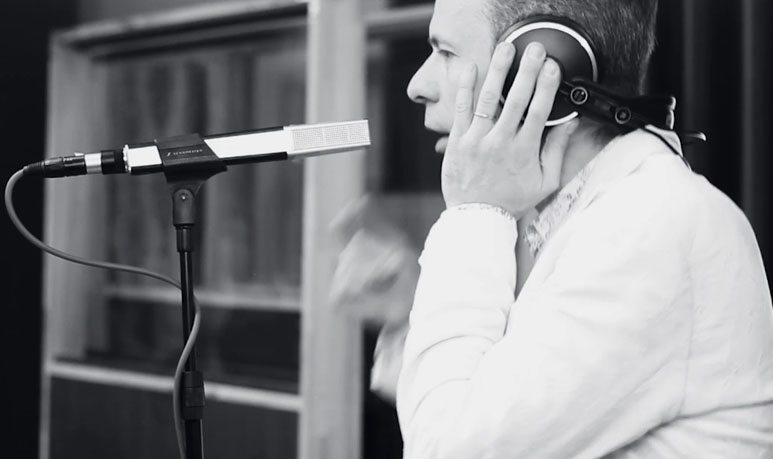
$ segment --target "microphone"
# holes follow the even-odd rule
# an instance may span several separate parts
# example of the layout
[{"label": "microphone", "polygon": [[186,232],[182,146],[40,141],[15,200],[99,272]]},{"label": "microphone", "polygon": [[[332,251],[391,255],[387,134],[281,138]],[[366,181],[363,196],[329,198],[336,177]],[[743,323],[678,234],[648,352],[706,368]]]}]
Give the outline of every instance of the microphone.
[{"label": "microphone", "polygon": [[210,164],[214,162],[220,167],[231,164],[255,163],[317,156],[359,149],[370,145],[369,125],[367,120],[356,121],[285,126],[199,137],[196,133],[142,144],[124,146],[122,150],[112,149],[98,152],[51,158],[24,167],[24,174],[46,177],[61,177],[92,174],[115,174],[124,173],[136,175],[164,172],[174,169],[178,171],[186,167],[201,168],[204,163]]}]

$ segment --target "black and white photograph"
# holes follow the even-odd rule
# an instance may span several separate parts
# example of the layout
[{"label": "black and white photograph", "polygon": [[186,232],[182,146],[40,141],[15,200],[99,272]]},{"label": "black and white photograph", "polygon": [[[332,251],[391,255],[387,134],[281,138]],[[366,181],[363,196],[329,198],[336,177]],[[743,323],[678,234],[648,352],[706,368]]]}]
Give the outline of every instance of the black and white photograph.
[{"label": "black and white photograph", "polygon": [[770,288],[773,254],[773,2],[760,0],[4,0],[0,1],[0,130],[5,205],[2,226],[4,314],[0,329],[3,422],[0,458],[21,459],[773,459],[773,307]]}]

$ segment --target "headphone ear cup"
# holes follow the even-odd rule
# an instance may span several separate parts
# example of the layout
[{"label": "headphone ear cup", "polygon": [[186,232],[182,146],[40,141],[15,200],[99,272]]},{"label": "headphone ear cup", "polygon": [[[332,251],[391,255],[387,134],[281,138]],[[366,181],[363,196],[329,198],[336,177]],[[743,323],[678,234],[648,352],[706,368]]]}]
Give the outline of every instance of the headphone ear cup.
[{"label": "headphone ear cup", "polygon": [[[546,16],[541,16],[522,21],[507,30],[500,41],[513,43],[516,50],[516,56],[512,66],[506,78],[502,96],[502,103],[506,99],[528,45],[533,42],[541,42],[545,48],[548,56],[553,59],[559,64],[563,81],[567,81],[577,77],[581,77],[594,82],[598,82],[600,70],[598,66],[597,55],[589,38],[578,24],[565,19]],[[554,126],[568,121],[579,116],[570,104],[561,97],[557,97],[546,126]]]}]

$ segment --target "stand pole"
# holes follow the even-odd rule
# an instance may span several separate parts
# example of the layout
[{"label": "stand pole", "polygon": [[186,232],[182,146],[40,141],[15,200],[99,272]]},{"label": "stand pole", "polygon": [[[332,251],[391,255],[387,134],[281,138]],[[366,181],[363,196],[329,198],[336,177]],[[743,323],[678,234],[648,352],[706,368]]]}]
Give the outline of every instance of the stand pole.
[{"label": "stand pole", "polygon": [[[177,240],[177,251],[179,252],[182,296],[183,345],[187,344],[196,314],[194,299],[193,262],[192,258],[193,246],[192,229],[196,222],[195,207],[195,198],[202,184],[208,179],[218,173],[226,170],[226,165],[210,148],[198,134],[191,134],[156,141],[166,180],[170,187],[173,204],[173,224],[176,230]],[[180,416],[184,423],[185,449],[185,459],[203,459],[203,413],[205,398],[203,378],[202,372],[198,370],[196,360],[197,356],[195,343],[184,365],[181,377],[179,398]]]},{"label": "stand pole", "polygon": [[[195,223],[195,192],[185,187],[173,187],[173,221],[177,236],[177,250],[179,254],[182,291],[182,316],[184,345],[189,338],[195,314],[194,302],[193,261],[192,257],[193,247],[192,229]],[[184,427],[187,459],[203,459],[203,418],[204,396],[203,373],[197,369],[195,344],[186,362],[182,379],[180,395]]]}]

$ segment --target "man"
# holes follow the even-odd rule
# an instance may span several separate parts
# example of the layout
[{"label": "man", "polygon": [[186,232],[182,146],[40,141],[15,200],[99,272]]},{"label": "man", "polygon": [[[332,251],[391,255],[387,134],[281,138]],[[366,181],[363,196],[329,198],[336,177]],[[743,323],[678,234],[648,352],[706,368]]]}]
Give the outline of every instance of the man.
[{"label": "man", "polygon": [[[653,46],[656,0],[437,0],[429,31],[432,53],[410,83],[408,95],[426,107],[426,127],[444,135],[436,147],[445,151],[441,189],[447,206],[426,239],[396,395],[406,459],[468,458],[773,458],[773,309],[760,255],[751,227],[736,205],[692,171],[656,137],[642,130],[616,137],[586,117],[548,130],[544,126],[560,80],[560,72],[539,43],[528,47],[503,108],[498,99],[514,53],[513,46],[495,44],[506,27],[533,15],[550,14],[575,20],[591,34],[603,57],[606,79],[600,83],[625,94],[639,93]],[[517,238],[530,250],[514,257]],[[516,220],[533,219],[519,235]],[[534,263],[522,287],[516,280]],[[679,146],[674,133],[663,133],[667,140]]]}]

